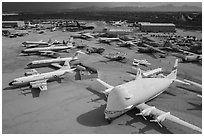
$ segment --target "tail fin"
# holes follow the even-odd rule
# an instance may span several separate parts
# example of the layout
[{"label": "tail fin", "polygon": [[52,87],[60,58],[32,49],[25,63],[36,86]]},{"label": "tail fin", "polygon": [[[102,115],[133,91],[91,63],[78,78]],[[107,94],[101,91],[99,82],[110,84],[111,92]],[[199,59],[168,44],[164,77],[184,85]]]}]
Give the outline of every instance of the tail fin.
[{"label": "tail fin", "polygon": [[73,43],[73,38],[72,36],[69,40],[69,43]]},{"label": "tail fin", "polygon": [[70,60],[66,60],[64,63],[64,65],[60,68],[63,69],[71,69],[70,64]]},{"label": "tail fin", "polygon": [[178,63],[178,59],[176,59],[175,62],[174,66],[171,73],[170,74],[165,77],[171,79],[176,79],[177,77],[177,69]]},{"label": "tail fin", "polygon": [[80,26],[79,22],[75,20],[75,21],[77,25],[77,27],[81,27]]},{"label": "tail fin", "polygon": [[49,38],[48,43],[51,43],[52,40],[50,39]]},{"label": "tail fin", "polygon": [[135,79],[135,80],[143,78],[142,77],[142,72],[140,68],[137,69],[137,73]]},{"label": "tail fin", "polygon": [[77,52],[72,56],[72,59],[77,59],[77,56],[80,54],[86,54],[80,50],[79,51],[75,51]]}]

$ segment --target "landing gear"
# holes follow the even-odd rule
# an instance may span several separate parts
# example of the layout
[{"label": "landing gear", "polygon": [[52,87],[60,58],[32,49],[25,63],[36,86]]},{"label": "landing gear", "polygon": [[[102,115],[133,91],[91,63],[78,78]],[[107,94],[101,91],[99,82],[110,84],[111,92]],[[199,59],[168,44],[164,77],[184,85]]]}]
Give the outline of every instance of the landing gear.
[{"label": "landing gear", "polygon": [[105,120],[110,124],[112,123],[112,119],[108,118],[108,119]]}]

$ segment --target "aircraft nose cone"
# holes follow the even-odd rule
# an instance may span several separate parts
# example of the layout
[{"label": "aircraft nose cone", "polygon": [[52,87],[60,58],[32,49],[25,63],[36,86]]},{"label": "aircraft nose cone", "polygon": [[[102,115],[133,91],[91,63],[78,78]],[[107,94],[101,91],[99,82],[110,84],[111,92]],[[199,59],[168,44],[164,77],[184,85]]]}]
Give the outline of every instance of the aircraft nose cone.
[{"label": "aircraft nose cone", "polygon": [[27,65],[28,67],[32,65],[32,63],[28,63]]}]

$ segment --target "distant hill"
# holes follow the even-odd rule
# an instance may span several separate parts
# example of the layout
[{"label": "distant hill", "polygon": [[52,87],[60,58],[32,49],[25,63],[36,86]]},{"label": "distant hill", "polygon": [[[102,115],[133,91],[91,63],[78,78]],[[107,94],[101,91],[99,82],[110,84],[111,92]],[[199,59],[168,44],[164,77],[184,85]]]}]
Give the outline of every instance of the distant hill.
[{"label": "distant hill", "polygon": [[105,11],[109,12],[111,11],[130,12],[146,11],[163,12],[202,12],[202,8],[194,6],[174,6],[170,4],[166,5],[164,5],[152,7],[111,7],[113,8],[107,7],[102,8],[96,7],[90,7],[74,9],[68,9],[65,11],[81,11],[79,12],[83,11],[86,12],[91,11],[89,12],[93,11],[98,12],[96,11],[101,11],[105,12]]}]

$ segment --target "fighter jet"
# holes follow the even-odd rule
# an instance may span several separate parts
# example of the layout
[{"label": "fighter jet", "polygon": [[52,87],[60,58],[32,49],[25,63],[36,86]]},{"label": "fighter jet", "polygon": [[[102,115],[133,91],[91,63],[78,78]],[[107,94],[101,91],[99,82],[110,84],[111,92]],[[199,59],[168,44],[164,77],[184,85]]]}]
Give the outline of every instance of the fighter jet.
[{"label": "fighter jet", "polygon": [[[120,116],[121,115],[134,108],[140,109],[140,113],[139,113],[135,115],[140,115],[146,120],[146,116],[152,116],[153,118],[154,119],[149,121],[158,123],[161,128],[162,126],[161,122],[165,120],[166,119],[179,124],[200,132],[202,132],[202,129],[185,121],[182,120],[175,116],[170,114],[170,112],[165,112],[158,109],[156,107],[145,104],[145,102],[149,101],[156,97],[162,93],[173,83],[177,76],[177,67],[174,67],[171,73],[164,78],[142,78],[141,73],[142,72],[138,72],[139,74],[135,80],[116,86],[114,86],[110,85],[103,81],[99,79],[96,80],[108,89],[102,92],[107,96],[106,108],[104,112],[105,116],[105,119],[110,123],[115,118]],[[174,65],[177,66],[177,64]],[[176,63],[178,62],[177,60]]]},{"label": "fighter jet", "polygon": [[33,47],[31,46],[44,45],[50,45],[51,43],[51,39],[49,39],[48,42],[42,41],[43,40],[37,41],[26,41],[22,43],[24,47],[31,47],[29,46]]},{"label": "fighter jet", "polygon": [[31,89],[40,89],[40,91],[44,91],[47,90],[47,82],[50,81],[62,79],[60,78],[67,73],[71,73],[76,69],[71,69],[70,67],[69,60],[67,60],[64,65],[63,67],[62,67],[58,70],[51,72],[43,73],[39,73],[34,69],[33,69],[30,71],[25,73],[25,77],[22,77],[16,78],[11,82],[8,84],[11,86],[17,87],[21,87],[30,86]]},{"label": "fighter jet", "polygon": [[39,60],[37,60],[33,61],[28,64],[27,65],[28,68],[34,68],[39,67],[50,66],[58,68],[61,68],[63,64],[67,61],[71,61],[79,59],[78,58],[77,56],[80,54],[85,54],[84,52],[78,51],[71,57],[63,58],[58,57],[60,58],[53,59]]},{"label": "fighter jet", "polygon": [[132,64],[135,66],[136,66],[142,65],[147,66],[152,64],[150,63],[145,59],[142,60],[136,59],[135,58]]},{"label": "fighter jet", "polygon": [[[71,43],[73,42],[68,42],[66,46],[57,46],[53,45],[48,47],[41,47],[31,48],[25,49],[22,51],[20,52],[23,53],[19,55],[25,55],[36,54],[49,56],[53,57],[51,56],[60,55],[56,52],[65,51],[70,51],[68,50],[74,48],[73,44]],[[73,37],[72,39],[69,41],[73,41]]]}]

